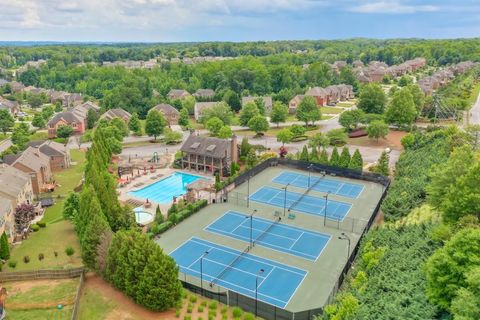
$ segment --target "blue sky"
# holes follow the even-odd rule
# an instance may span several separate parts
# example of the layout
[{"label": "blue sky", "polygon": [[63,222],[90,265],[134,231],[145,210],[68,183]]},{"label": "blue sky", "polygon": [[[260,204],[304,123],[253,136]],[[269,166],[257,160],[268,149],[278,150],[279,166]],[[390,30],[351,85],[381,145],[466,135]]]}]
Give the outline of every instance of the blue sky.
[{"label": "blue sky", "polygon": [[306,39],[333,39],[359,37],[378,38],[455,38],[480,36],[480,0],[270,0],[63,0],[0,0],[0,41],[116,41],[154,42],[177,41],[236,41]]}]

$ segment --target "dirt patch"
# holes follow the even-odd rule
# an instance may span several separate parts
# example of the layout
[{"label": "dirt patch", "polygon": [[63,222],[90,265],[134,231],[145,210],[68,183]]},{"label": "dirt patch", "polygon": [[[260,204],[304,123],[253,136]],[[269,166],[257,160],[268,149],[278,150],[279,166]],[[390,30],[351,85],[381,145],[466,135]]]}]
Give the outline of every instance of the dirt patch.
[{"label": "dirt patch", "polygon": [[8,294],[11,295],[20,293],[24,293],[29,291],[33,288],[41,286],[47,286],[51,289],[57,286],[66,280],[37,280],[33,281],[29,280],[31,281],[24,281],[7,283],[5,286],[11,290],[8,290]]},{"label": "dirt patch", "polygon": [[86,277],[85,286],[94,288],[94,290],[101,294],[106,299],[112,301],[116,304],[115,310],[113,311],[107,316],[106,320],[132,320],[137,319],[154,320],[163,319],[168,320],[179,319],[175,317],[175,311],[161,312],[152,312],[136,304],[132,299],[128,297],[95,274],[88,274]]},{"label": "dirt patch", "polygon": [[368,138],[367,136],[355,138],[348,138],[348,145],[353,145],[369,147],[376,148],[388,148],[396,150],[403,150],[403,147],[401,143],[401,140],[407,133],[403,131],[397,131],[391,130],[387,136],[383,139],[377,139],[379,140]]}]

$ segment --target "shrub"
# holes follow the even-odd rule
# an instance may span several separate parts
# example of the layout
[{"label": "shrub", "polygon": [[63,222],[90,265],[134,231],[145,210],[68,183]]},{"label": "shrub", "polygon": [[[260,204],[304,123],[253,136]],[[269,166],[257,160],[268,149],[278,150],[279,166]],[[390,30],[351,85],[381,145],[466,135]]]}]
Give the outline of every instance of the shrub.
[{"label": "shrub", "polygon": [[254,320],[255,318],[255,316],[253,314],[249,313],[245,313],[243,319],[244,320]]},{"label": "shrub", "polygon": [[215,316],[213,315],[209,315],[208,318],[208,320],[214,320],[215,318]]},{"label": "shrub", "polygon": [[37,222],[37,225],[41,228],[45,228],[46,226],[46,222],[42,221],[38,221],[40,222]]},{"label": "shrub", "polygon": [[214,310],[218,309],[217,308],[217,303],[216,301],[212,301],[209,305],[209,309]]},{"label": "shrub", "polygon": [[198,308],[198,312],[203,312],[204,310],[203,306],[200,305]]},{"label": "shrub", "polygon": [[180,317],[180,314],[181,312],[178,308],[175,313],[175,317],[178,317],[176,318]]},{"label": "shrub", "polygon": [[222,316],[222,320],[228,320],[228,315],[227,314],[223,314]]},{"label": "shrub", "polygon": [[201,302],[201,306],[206,307],[207,305],[207,300],[206,302],[205,300]]},{"label": "shrub", "polygon": [[8,264],[9,267],[13,269],[16,268],[17,262],[15,261],[9,261]]},{"label": "shrub", "polygon": [[71,247],[67,247],[65,250],[66,255],[68,256],[72,256],[75,252],[75,250]]},{"label": "shrub", "polygon": [[28,255],[26,256],[24,256],[23,259],[24,263],[29,263],[30,261],[30,259]]},{"label": "shrub", "polygon": [[36,224],[32,224],[30,227],[32,231],[36,232],[41,228]]},{"label": "shrub", "polygon": [[192,319],[191,316],[187,315],[185,317],[184,315],[184,320],[191,320]]},{"label": "shrub", "polygon": [[54,256],[57,257],[58,257],[58,252],[56,251],[54,251]]},{"label": "shrub", "polygon": [[211,308],[208,312],[209,319],[210,317],[214,317],[215,318],[217,313],[216,310],[213,310]]},{"label": "shrub", "polygon": [[187,292],[185,291],[187,290],[182,290],[181,293],[181,297],[184,299],[186,299],[188,296]]},{"label": "shrub", "polygon": [[228,308],[226,307],[222,307],[221,312],[221,314],[226,314],[228,312]]},{"label": "shrub", "polygon": [[232,314],[234,318],[240,318],[242,316],[243,312],[239,307],[234,307],[232,311]]},{"label": "shrub", "polygon": [[39,253],[38,257],[39,261],[42,261],[44,258],[44,254],[43,253]]},{"label": "shrub", "polygon": [[190,296],[189,301],[193,303],[196,303],[197,301],[197,297],[195,295],[191,295],[193,296]]}]

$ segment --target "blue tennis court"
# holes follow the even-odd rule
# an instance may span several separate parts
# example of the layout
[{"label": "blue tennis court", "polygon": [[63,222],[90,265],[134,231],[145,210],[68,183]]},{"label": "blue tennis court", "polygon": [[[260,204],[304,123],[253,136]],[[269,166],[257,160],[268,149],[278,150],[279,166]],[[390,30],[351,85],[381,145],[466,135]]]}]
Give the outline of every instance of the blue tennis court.
[{"label": "blue tennis court", "polygon": [[[239,251],[193,237],[170,254],[180,267],[180,271],[200,279],[200,259],[204,253],[208,252],[202,260],[204,285],[207,289],[210,282],[244,295],[254,298],[255,294],[256,278],[258,274],[258,300],[274,305],[281,308],[285,308],[294,293],[303,280],[307,273],[306,271],[252,255],[247,253],[243,255],[237,260],[240,253]],[[236,262],[229,269],[225,270],[232,262]],[[263,268],[263,273],[259,273]]]},{"label": "blue tennis court", "polygon": [[[280,223],[273,224],[273,221],[257,217],[252,218],[252,238],[255,244],[272,249],[314,261],[318,258],[330,239],[328,235],[294,227]],[[234,211],[229,211],[211,224],[207,226],[205,230],[250,243],[250,216],[245,215]]]},{"label": "blue tennis court", "polygon": [[288,172],[283,172],[278,176],[272,180],[273,182],[284,185],[288,184],[297,187],[306,189],[310,186],[315,186],[311,189],[320,192],[330,193],[350,198],[356,199],[363,190],[364,186],[360,184],[351,183],[310,175],[310,183],[308,175],[301,174],[287,171]]},{"label": "blue tennis court", "polygon": [[[320,198],[289,191],[265,186],[259,189],[253,194],[250,196],[250,200],[282,208],[285,206],[287,210],[289,209],[315,215],[321,216],[325,216],[325,206],[326,202],[324,198]],[[348,213],[352,205],[347,203],[332,200],[328,200],[326,211],[326,217],[333,220],[342,221]]]}]

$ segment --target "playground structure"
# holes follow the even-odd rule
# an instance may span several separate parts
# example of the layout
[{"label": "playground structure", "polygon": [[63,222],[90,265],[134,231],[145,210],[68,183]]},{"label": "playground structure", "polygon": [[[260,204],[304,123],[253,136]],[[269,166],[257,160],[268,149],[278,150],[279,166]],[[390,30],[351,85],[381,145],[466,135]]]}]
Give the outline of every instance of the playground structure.
[{"label": "playground structure", "polygon": [[158,152],[154,152],[152,156],[137,156],[139,155],[131,156],[132,155],[119,157],[117,173],[119,178],[123,178],[124,175],[126,179],[135,178],[135,177],[143,174],[147,174],[147,171],[152,173],[159,169],[168,167],[172,161],[173,155],[169,154],[159,154]]}]

